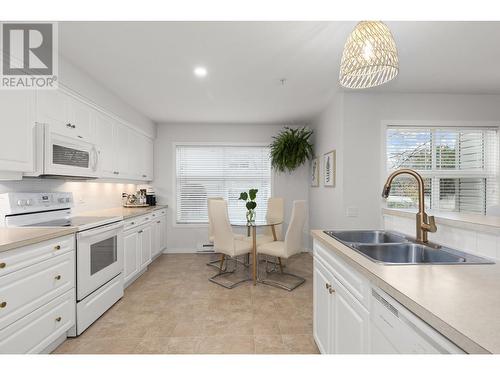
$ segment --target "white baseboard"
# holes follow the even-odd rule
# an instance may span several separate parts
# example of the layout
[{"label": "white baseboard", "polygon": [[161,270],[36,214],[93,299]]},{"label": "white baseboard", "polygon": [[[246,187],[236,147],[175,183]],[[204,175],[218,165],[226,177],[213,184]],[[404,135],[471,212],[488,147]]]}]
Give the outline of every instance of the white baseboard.
[{"label": "white baseboard", "polygon": [[194,253],[199,253],[196,249],[190,248],[168,248],[163,251],[163,254],[172,254],[187,253],[191,253],[196,254]]}]

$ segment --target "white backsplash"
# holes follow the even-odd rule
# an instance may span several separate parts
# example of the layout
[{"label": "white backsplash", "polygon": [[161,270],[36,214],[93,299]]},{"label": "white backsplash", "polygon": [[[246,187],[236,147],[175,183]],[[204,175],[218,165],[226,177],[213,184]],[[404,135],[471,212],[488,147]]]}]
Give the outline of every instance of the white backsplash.
[{"label": "white backsplash", "polygon": [[11,192],[48,192],[57,191],[72,192],[74,197],[74,202],[73,213],[77,214],[86,211],[91,211],[121,206],[121,198],[122,192],[132,193],[137,190],[137,185],[125,183],[87,181],[68,181],[56,179],[49,179],[27,178],[20,181],[0,181],[0,193]]},{"label": "white backsplash", "polygon": [[[500,260],[500,234],[496,234],[489,232],[477,230],[472,230],[448,225],[438,224],[438,229],[436,233],[429,233],[429,241],[445,246],[461,250],[465,252],[498,260]],[[384,229],[402,233],[409,236],[415,237],[416,231],[416,226],[415,219],[397,216],[388,215],[384,215]]]}]

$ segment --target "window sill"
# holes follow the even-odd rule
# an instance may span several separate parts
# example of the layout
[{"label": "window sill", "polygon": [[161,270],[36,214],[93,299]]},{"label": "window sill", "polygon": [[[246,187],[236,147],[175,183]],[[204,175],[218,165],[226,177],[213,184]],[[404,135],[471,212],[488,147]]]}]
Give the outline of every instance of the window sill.
[{"label": "window sill", "polygon": [[[435,215],[436,224],[440,224],[465,229],[487,233],[500,234],[500,216],[487,216],[476,214],[449,212],[438,212],[426,211],[428,215]],[[416,210],[404,209],[382,208],[382,216],[395,216],[407,218],[415,218]]]}]

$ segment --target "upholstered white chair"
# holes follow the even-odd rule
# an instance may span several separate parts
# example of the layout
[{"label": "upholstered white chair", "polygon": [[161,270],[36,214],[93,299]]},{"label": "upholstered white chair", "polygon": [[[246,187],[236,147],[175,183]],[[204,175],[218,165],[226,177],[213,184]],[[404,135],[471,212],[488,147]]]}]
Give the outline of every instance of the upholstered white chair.
[{"label": "upholstered white chair", "polygon": [[302,238],[303,234],[303,230],[306,218],[306,201],[301,200],[293,201],[293,206],[290,224],[285,236],[284,241],[275,241],[262,244],[257,249],[258,254],[263,254],[277,258],[279,266],[279,273],[288,277],[297,280],[291,286],[278,281],[266,279],[259,280],[263,283],[277,286],[290,291],[294,289],[306,281],[305,279],[297,275],[283,272],[282,263],[282,259],[287,259],[300,252],[303,248]]},{"label": "upholstered white chair", "polygon": [[[222,255],[218,266],[219,271],[216,275],[212,276],[209,280],[217,284],[230,289],[245,281],[251,280],[249,277],[232,283],[228,285],[219,281],[220,277],[226,274],[233,273],[236,269],[239,262],[234,261],[234,271],[227,271],[227,264],[228,258],[236,259],[236,257],[249,254],[252,250],[252,244],[248,241],[235,238],[230,224],[227,207],[227,203],[223,200],[210,200],[209,220],[212,222],[212,229],[214,244],[214,250]],[[224,262],[226,262],[226,268],[224,268]]]},{"label": "upholstered white chair", "polygon": [[[284,199],[279,197],[273,197],[268,199],[266,219],[269,221],[274,221],[283,222],[284,218]],[[275,241],[272,230],[272,226],[268,226],[264,228],[264,234],[257,236],[257,245]],[[282,232],[283,224],[273,226],[276,234],[276,240],[281,241],[282,239]]]},{"label": "upholstered white chair", "polygon": [[[208,235],[209,241],[212,245],[214,241],[213,229],[212,222],[210,218],[211,217],[210,213],[211,209],[211,201],[217,200],[218,201],[225,200],[221,197],[213,197],[207,199],[208,222]],[[212,260],[207,263],[207,265],[211,266],[218,267],[219,260]],[[239,240],[243,240],[247,237],[246,236],[242,234],[233,234],[235,238]],[[248,262],[247,260],[245,265],[248,266]]]}]

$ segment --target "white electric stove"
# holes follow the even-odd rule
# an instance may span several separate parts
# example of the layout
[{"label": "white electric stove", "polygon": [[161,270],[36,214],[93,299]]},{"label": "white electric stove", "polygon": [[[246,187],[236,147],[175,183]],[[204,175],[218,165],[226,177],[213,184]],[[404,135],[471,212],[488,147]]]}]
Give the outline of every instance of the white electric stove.
[{"label": "white electric stove", "polygon": [[8,193],[0,194],[0,225],[11,227],[77,227],[76,240],[76,301],[77,323],[71,335],[79,335],[117,301],[123,296],[123,224],[122,217],[116,216],[72,216],[73,197],[71,192],[55,192],[53,193]]}]

